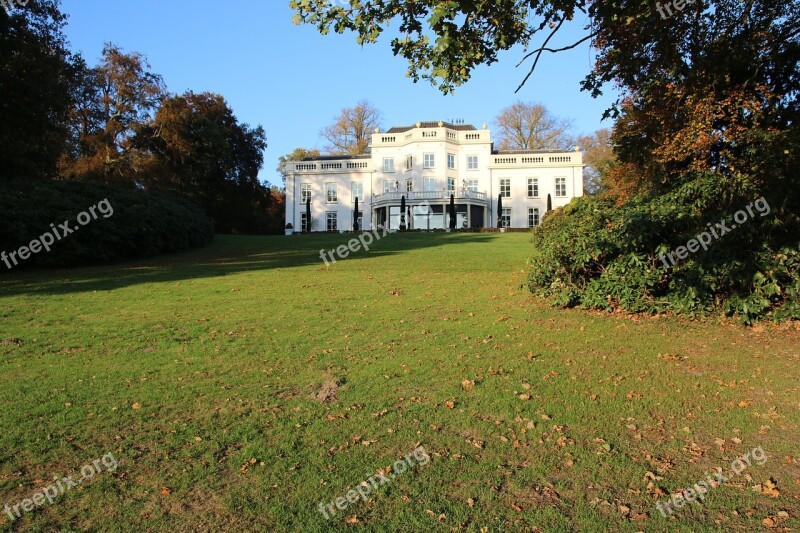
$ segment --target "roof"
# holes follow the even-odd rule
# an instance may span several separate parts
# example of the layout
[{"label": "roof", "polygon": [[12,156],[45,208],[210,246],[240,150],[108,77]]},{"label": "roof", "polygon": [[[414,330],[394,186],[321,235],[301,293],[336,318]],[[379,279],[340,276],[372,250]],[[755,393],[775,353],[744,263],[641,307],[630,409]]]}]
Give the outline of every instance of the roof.
[{"label": "roof", "polygon": [[304,157],[301,161],[318,161],[341,160],[368,159],[370,159],[371,155],[367,153],[368,154],[361,154],[353,155],[347,154],[337,155],[315,156]]},{"label": "roof", "polygon": [[560,153],[571,152],[574,150],[570,149],[541,149],[539,150],[493,150],[491,155],[514,155],[537,154]]},{"label": "roof", "polygon": [[[477,131],[477,128],[469,124],[454,124],[447,122],[443,122],[441,127],[439,124],[440,121],[429,121],[425,122],[420,122],[420,128],[429,128],[446,127],[453,130],[460,131]],[[392,127],[385,133],[403,133],[418,127],[416,125],[408,126]]]}]

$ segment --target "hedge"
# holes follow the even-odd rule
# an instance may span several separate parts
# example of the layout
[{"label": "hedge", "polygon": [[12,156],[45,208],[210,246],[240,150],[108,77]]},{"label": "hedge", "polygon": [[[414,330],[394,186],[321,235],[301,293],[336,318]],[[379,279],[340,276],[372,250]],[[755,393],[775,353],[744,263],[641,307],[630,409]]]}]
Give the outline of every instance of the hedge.
[{"label": "hedge", "polygon": [[[0,262],[0,273],[8,270],[7,260],[14,269],[36,266],[45,267],[65,267],[113,262],[184,251],[205,245],[213,239],[212,225],[201,209],[181,199],[157,193],[80,182],[11,180],[0,183],[0,251],[7,254],[6,259]],[[48,251],[42,249],[23,260],[16,255],[17,265],[7,256],[12,252],[17,252],[47,233],[58,236]],[[66,220],[74,230],[70,235],[61,226]],[[94,217],[89,211],[94,206]]]}]

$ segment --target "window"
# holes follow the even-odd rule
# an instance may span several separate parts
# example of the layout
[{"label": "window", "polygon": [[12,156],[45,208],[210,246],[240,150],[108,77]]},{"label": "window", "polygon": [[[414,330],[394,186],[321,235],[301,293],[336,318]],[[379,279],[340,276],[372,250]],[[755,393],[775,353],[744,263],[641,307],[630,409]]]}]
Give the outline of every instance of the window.
[{"label": "window", "polygon": [[434,168],[435,164],[435,154],[431,153],[425,153],[424,156],[424,168],[428,169],[429,168]]},{"label": "window", "polygon": [[306,232],[310,231],[308,224],[307,216],[306,212],[302,212],[301,215],[301,230],[302,232]]},{"label": "window", "polygon": [[337,188],[337,184],[333,183],[326,183],[327,199],[327,203],[337,203],[338,201]]},{"label": "window", "polygon": [[385,180],[384,183],[384,193],[388,193],[394,190],[394,188],[395,182],[390,180]]},{"label": "window", "polygon": [[534,197],[539,197],[539,189],[538,178],[528,178],[527,187],[527,194],[529,198]]},{"label": "window", "polygon": [[479,180],[477,179],[471,179],[467,180],[468,185],[467,186],[468,190],[472,192],[478,192],[478,184]]},{"label": "window", "polygon": [[510,198],[511,192],[510,178],[501,178],[500,181],[500,195],[506,198]]},{"label": "window", "polygon": [[424,178],[423,181],[423,190],[426,192],[431,192],[435,191],[435,178],[430,177],[430,178]]},{"label": "window", "polygon": [[467,157],[467,169],[470,170],[478,170],[478,156],[476,155],[471,155]]},{"label": "window", "polygon": [[394,166],[394,158],[384,158],[383,161],[383,171],[386,173],[392,173],[395,171]]},{"label": "window", "polygon": [[537,227],[540,223],[540,217],[539,208],[528,208],[528,227]]},{"label": "window", "polygon": [[556,197],[566,197],[566,177],[557,177],[555,181],[556,181],[556,185],[555,194]]},{"label": "window", "polygon": [[501,219],[502,227],[507,228],[507,227],[511,227],[511,208],[503,208],[502,211],[501,215]]},{"label": "window", "polygon": [[300,201],[302,204],[306,204],[307,202],[311,197],[311,185],[309,184],[302,184],[301,187],[301,197]]},{"label": "window", "polygon": [[447,191],[450,192],[454,192],[455,190],[455,178],[449,177],[447,179]]},{"label": "window", "polygon": [[338,216],[337,212],[326,212],[326,228],[329,232],[333,231],[337,231],[338,227],[337,220],[338,220]]},{"label": "window", "polygon": [[409,178],[410,179],[406,179],[406,191],[408,192],[412,192],[413,190],[413,179]]},{"label": "window", "polygon": [[454,154],[448,152],[447,157],[447,168],[450,169],[455,169],[456,167],[456,158]]},{"label": "window", "polygon": [[357,198],[362,203],[364,198],[363,193],[363,182],[352,182],[352,199],[354,202]]},{"label": "window", "polygon": [[412,155],[408,155],[407,157],[406,155],[405,168],[407,170],[411,170],[413,167],[413,157]]}]

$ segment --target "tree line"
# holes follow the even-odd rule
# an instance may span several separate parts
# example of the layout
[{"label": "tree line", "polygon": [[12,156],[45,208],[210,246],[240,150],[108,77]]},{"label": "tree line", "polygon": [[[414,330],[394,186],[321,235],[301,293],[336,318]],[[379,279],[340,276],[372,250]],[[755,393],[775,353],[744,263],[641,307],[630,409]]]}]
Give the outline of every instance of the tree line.
[{"label": "tree line", "polygon": [[222,95],[206,92],[169,93],[161,75],[154,73],[143,54],[125,51],[111,43],[106,43],[99,64],[90,67],[81,55],[70,51],[63,32],[67,17],[59,11],[58,0],[31,0],[25,9],[0,10],[0,106],[0,180],[31,179],[91,182],[166,193],[187,199],[204,209],[218,233],[281,233],[283,223],[283,194],[275,187],[259,181],[258,174],[263,164],[267,140],[264,128],[240,122]]}]

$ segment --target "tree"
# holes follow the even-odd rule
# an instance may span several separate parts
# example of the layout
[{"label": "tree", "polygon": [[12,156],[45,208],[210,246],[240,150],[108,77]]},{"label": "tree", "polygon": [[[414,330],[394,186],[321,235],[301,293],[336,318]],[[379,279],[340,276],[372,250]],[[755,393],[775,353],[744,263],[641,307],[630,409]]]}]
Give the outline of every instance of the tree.
[{"label": "tree", "polygon": [[318,150],[299,147],[295,149],[290,153],[279,157],[279,163],[276,170],[282,177],[284,183],[289,174],[291,174],[291,170],[287,164],[290,161],[300,161],[308,157],[316,157],[322,155]]},{"label": "tree", "polygon": [[383,115],[367,101],[361,100],[354,108],[344,108],[336,119],[334,123],[324,129],[321,134],[330,144],[326,147],[326,151],[332,154],[343,154],[356,155],[366,153],[369,147],[371,136],[375,129],[380,127]]},{"label": "tree", "polygon": [[77,146],[69,157],[62,161],[62,175],[68,178],[81,179],[91,179],[124,184],[132,184],[137,181],[134,175],[145,163],[139,160],[140,154],[134,149],[133,140],[138,129],[151,119],[156,108],[167,92],[161,76],[150,71],[150,66],[144,56],[138,53],[124,53],[119,47],[107,42],[102,53],[102,60],[96,68],[83,71],[77,91],[79,96],[71,113]]},{"label": "tree", "polygon": [[449,228],[452,230],[456,228],[456,212],[454,194],[451,193],[450,197],[449,210],[449,214],[450,218],[449,223]]},{"label": "tree", "polygon": [[502,199],[503,197],[501,193],[498,197],[497,210],[497,228],[504,228],[502,214],[503,209],[502,204]]},{"label": "tree", "polygon": [[223,97],[213,93],[194,93],[190,91],[183,95],[165,97],[153,120],[140,129],[133,146],[154,155],[154,164],[143,174],[148,176],[145,186],[184,196],[202,207],[214,222],[216,231],[224,233],[266,233],[274,224],[266,219],[272,196],[268,187],[259,182],[258,174],[263,162],[263,153],[267,145],[263,128],[240,123]]},{"label": "tree", "polygon": [[399,227],[400,231],[404,231],[407,229],[406,218],[406,204],[405,195],[401,196],[400,218]]},{"label": "tree", "polygon": [[[448,2],[395,0],[376,2],[369,0],[350,0],[345,6],[326,0],[290,0],[290,7],[296,11],[293,21],[297,24],[305,23],[315,25],[321,33],[355,31],[358,45],[376,43],[382,32],[390,26],[399,28],[399,35],[391,40],[393,53],[407,59],[409,66],[407,75],[415,81],[424,79],[438,85],[442,92],[449,93],[470,79],[473,70],[481,65],[491,65],[497,61],[500,52],[518,45],[527,46],[539,31],[548,30],[552,36],[559,31],[565,22],[575,19],[579,12],[587,15],[587,35],[568,47],[574,47],[596,35],[591,24],[604,24],[607,19],[616,24],[615,17],[624,13],[624,8],[617,4],[591,3],[586,6],[582,0],[555,1],[551,0],[499,0],[495,1],[453,0]],[[535,66],[542,51],[555,51],[547,47],[549,37],[541,48],[527,53],[523,61],[532,58]]]},{"label": "tree", "polygon": [[610,186],[609,175],[617,163],[611,136],[611,129],[599,129],[593,134],[579,137],[573,142],[583,151],[583,161],[586,166],[584,170],[584,188],[587,193],[592,194],[607,190]]},{"label": "tree", "polygon": [[30,0],[25,7],[13,10],[0,9],[0,113],[0,180],[15,178],[32,179],[51,178],[55,173],[57,160],[64,147],[68,134],[68,111],[72,102],[72,83],[82,59],[69,52],[63,30],[67,17],[59,11],[57,0]]},{"label": "tree", "polygon": [[506,150],[528,150],[565,149],[569,140],[567,133],[571,125],[570,121],[557,118],[550,113],[544,105],[535,103],[525,103],[519,101],[501,110],[495,121],[497,126],[496,133],[497,141],[500,148]]},{"label": "tree", "polygon": [[266,216],[267,225],[265,233],[279,235],[284,234],[285,225],[286,203],[286,198],[285,189],[284,189],[273,184],[269,189],[270,198],[268,205]]},{"label": "tree", "polygon": [[313,221],[311,215],[311,198],[309,194],[306,200],[306,223],[305,228],[301,228],[305,232],[311,232],[313,225]]}]

